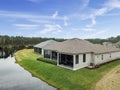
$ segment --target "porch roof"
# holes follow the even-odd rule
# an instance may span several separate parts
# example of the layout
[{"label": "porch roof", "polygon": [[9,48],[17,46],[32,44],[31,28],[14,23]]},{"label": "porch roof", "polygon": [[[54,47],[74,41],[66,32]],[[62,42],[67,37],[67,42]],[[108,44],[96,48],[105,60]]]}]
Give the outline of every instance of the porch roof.
[{"label": "porch roof", "polygon": [[53,40],[49,40],[42,42],[34,46],[35,47],[40,48],[44,48],[53,44],[57,43],[57,41]]},{"label": "porch roof", "polygon": [[101,53],[106,53],[111,52],[120,51],[120,49],[114,47],[99,45],[93,44],[88,41],[75,38],[71,39],[61,42],[57,43],[56,43],[53,45],[45,47],[44,49],[49,50],[58,51],[56,52],[65,53],[75,54],[84,53],[92,53],[90,52],[98,54]]}]

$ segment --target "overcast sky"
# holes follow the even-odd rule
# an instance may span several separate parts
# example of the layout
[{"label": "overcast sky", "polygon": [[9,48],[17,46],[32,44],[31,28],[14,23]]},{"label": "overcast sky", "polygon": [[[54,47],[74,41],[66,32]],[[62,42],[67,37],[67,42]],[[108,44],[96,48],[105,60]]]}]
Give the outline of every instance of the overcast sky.
[{"label": "overcast sky", "polygon": [[108,37],[120,35],[120,0],[0,0],[0,35],[20,36],[41,37],[46,37],[65,38],[75,38],[75,37],[84,39],[87,38],[108,38]]}]

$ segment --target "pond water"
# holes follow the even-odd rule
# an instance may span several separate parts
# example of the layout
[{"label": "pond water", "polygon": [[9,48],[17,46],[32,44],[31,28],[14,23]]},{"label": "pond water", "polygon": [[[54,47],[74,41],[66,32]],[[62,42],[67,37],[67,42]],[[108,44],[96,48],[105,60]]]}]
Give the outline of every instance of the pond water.
[{"label": "pond water", "polygon": [[32,77],[31,73],[30,73],[22,68],[19,64],[15,63],[15,58],[13,57],[9,57],[4,59],[2,59],[4,58],[0,59],[0,90],[55,90],[57,89],[49,85],[43,81],[35,77]]}]

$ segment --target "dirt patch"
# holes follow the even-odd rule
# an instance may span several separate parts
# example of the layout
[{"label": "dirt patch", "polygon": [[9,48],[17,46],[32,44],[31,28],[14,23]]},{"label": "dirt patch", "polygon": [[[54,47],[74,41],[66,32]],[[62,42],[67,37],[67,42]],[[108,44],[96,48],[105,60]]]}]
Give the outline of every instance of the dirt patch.
[{"label": "dirt patch", "polygon": [[114,68],[109,72],[97,83],[96,84],[94,90],[120,90],[120,65]]}]

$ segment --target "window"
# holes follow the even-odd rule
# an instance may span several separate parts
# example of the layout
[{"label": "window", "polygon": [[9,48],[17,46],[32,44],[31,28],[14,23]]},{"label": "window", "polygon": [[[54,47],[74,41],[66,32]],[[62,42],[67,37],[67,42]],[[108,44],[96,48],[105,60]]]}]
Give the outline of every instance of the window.
[{"label": "window", "polygon": [[103,55],[101,55],[101,59],[103,60]]},{"label": "window", "polygon": [[38,48],[38,53],[42,54],[40,53],[42,53],[42,49],[40,48]]},{"label": "window", "polygon": [[52,51],[45,50],[44,52],[44,56],[45,58],[49,58],[50,60],[51,52]]},{"label": "window", "polygon": [[97,58],[99,58],[99,55],[97,55]]},{"label": "window", "polygon": [[76,64],[80,63],[79,62],[79,55],[76,55]]},{"label": "window", "polygon": [[111,58],[111,52],[109,57]]},{"label": "window", "polygon": [[83,62],[86,62],[86,54],[83,54]]},{"label": "window", "polygon": [[52,58],[53,60],[57,60],[57,52],[52,51]]}]

